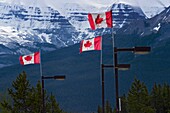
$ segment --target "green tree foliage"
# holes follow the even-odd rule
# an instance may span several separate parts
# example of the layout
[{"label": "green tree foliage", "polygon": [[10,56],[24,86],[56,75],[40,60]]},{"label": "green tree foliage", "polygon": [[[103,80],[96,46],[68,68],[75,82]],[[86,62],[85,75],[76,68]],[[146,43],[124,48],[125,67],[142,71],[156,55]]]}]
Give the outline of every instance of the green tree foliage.
[{"label": "green tree foliage", "polygon": [[[109,101],[106,101],[105,108],[105,113],[114,113],[110,104]],[[97,113],[102,113],[102,107],[98,106],[98,108]]]},{"label": "green tree foliage", "polygon": [[121,113],[127,113],[126,106],[127,108],[127,104],[126,95],[123,95],[121,98]]},{"label": "green tree foliage", "polygon": [[102,109],[99,105],[98,108],[97,113],[102,113]]},{"label": "green tree foliage", "polygon": [[[36,87],[31,87],[31,85],[27,79],[26,73],[24,72],[20,74],[19,75],[16,79],[12,84],[12,88],[10,88],[8,89],[8,93],[11,98],[12,101],[10,102],[4,99],[2,103],[1,101],[1,105],[2,109],[7,111],[9,111],[5,113],[41,113],[42,109],[42,97],[41,88],[41,84],[42,83],[38,82]],[[64,113],[59,107],[59,106],[56,101],[54,96],[53,95],[47,96],[45,92],[45,99],[46,113]]]},{"label": "green tree foliage", "polygon": [[55,97],[51,94],[46,103],[46,110],[47,108],[49,112],[52,113],[64,113],[63,110],[62,111],[59,107],[59,105],[56,101]]},{"label": "green tree foliage", "polygon": [[[2,101],[6,100],[7,102],[11,102],[11,100],[8,96],[7,93],[3,93],[5,94],[0,95],[0,101]],[[11,113],[11,112],[7,110],[0,104],[0,113]]]},{"label": "green tree foliage", "polygon": [[170,109],[170,89],[169,85],[165,84],[163,86],[155,84],[154,85],[151,92],[151,103],[152,107],[156,109],[156,113],[168,113]]},{"label": "green tree foliage", "polygon": [[30,100],[32,103],[32,108],[34,112],[35,113],[40,113],[42,109],[42,100],[43,96],[42,98],[41,84],[39,80],[35,88],[33,86],[32,89],[32,93],[33,91],[32,95],[29,96],[31,96]]},{"label": "green tree foliage", "polygon": [[134,82],[133,82],[130,90],[127,97],[127,109],[128,113],[154,113],[154,109],[151,108],[150,103],[150,99],[147,88],[146,87],[144,84],[145,83],[140,82],[139,80],[135,79]]},{"label": "green tree foliage", "polygon": [[[121,109],[120,113],[170,113],[170,86],[167,84],[162,85],[162,87],[159,83],[158,85],[155,83],[152,88],[151,93],[148,93],[147,87],[146,87],[144,83],[139,80],[135,79],[134,78],[134,82],[132,84],[127,96],[125,95],[124,94],[121,98]],[[106,113],[110,113],[111,109],[112,109],[109,103],[107,102],[109,104],[106,104]],[[102,108],[98,107],[98,113],[102,113],[101,109]],[[112,110],[112,113],[116,113],[116,112],[115,108],[113,112]]]},{"label": "green tree foliage", "polygon": [[112,107],[111,106],[109,102],[110,101],[106,101],[105,110],[106,113],[113,113]]},{"label": "green tree foliage", "polygon": [[30,96],[28,96],[33,94],[31,94],[32,92],[32,91],[30,87],[29,81],[27,80],[26,79],[26,73],[23,72],[23,73],[18,76],[16,80],[16,82],[15,80],[12,84],[12,88],[10,88],[8,89],[8,93],[11,97],[13,101],[11,104],[13,103],[13,105],[11,105],[6,101],[3,102],[5,103],[2,103],[2,106],[6,108],[8,109],[6,110],[12,111],[14,113],[29,113],[31,109],[31,105]]},{"label": "green tree foliage", "polygon": [[160,113],[164,110],[162,108],[163,106],[162,98],[163,99],[161,92],[161,88],[162,89],[161,85],[157,85],[155,83],[153,89],[152,87],[151,98],[151,105],[156,109],[156,113]]}]

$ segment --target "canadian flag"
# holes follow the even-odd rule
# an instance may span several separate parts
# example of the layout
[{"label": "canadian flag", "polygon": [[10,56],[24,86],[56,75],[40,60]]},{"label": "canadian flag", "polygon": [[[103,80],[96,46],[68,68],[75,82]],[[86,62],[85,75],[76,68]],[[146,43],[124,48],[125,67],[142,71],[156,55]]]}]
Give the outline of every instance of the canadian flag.
[{"label": "canadian flag", "polygon": [[101,50],[101,44],[102,40],[101,42],[102,38],[103,37],[99,36],[97,37],[96,37],[92,39],[86,40],[82,40],[80,44],[80,53],[82,53],[84,51],[99,50]]},{"label": "canadian flag", "polygon": [[24,65],[33,64],[40,64],[40,52],[35,52],[35,53],[27,55],[21,56],[19,58],[20,64]]},{"label": "canadian flag", "polygon": [[104,13],[89,13],[88,15],[88,19],[92,30],[94,30],[98,28],[105,28],[110,27],[111,29],[112,25],[112,10]]}]

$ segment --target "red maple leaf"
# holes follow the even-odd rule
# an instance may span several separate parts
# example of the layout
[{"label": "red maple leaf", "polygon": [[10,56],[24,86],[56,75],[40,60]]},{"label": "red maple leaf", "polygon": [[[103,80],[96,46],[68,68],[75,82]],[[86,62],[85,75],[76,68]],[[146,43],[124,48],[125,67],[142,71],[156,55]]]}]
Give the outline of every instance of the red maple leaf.
[{"label": "red maple leaf", "polygon": [[33,56],[26,56],[24,59],[27,61],[31,61],[32,57]]},{"label": "red maple leaf", "polygon": [[87,41],[84,45],[86,48],[91,46],[93,44],[89,41]]},{"label": "red maple leaf", "polygon": [[104,19],[100,17],[100,14],[98,14],[96,20],[95,18],[95,23],[98,24],[100,24],[103,20]]}]

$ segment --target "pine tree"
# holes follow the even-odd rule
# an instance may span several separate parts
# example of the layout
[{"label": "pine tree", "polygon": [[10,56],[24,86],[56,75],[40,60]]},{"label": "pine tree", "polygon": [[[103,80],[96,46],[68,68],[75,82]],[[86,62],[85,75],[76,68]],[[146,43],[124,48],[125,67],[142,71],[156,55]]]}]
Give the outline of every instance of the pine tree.
[{"label": "pine tree", "polygon": [[168,84],[164,84],[163,89],[162,93],[163,91],[163,99],[165,107],[164,105],[164,107],[165,113],[169,113],[168,112],[170,109],[170,86]]},{"label": "pine tree", "polygon": [[156,109],[156,113],[166,113],[170,112],[167,110],[170,110],[170,89],[169,85],[165,84],[162,86],[160,84],[158,85],[154,84],[154,85],[151,92],[151,102],[152,106]]},{"label": "pine tree", "polygon": [[113,113],[112,108],[110,104],[109,101],[106,101],[105,110],[106,113],[112,113],[112,111]]},{"label": "pine tree", "polygon": [[[6,99],[7,102],[11,102],[11,100],[5,92],[4,94],[0,95],[0,101],[5,101]],[[0,104],[0,113],[12,113],[6,109]]]},{"label": "pine tree", "polygon": [[150,100],[147,88],[146,87],[143,82],[142,84],[139,80],[135,79],[134,82],[133,82],[130,90],[127,97],[127,109],[128,113],[154,113],[154,109],[151,108],[150,104]]},{"label": "pine tree", "polygon": [[[106,101],[105,108],[105,113],[114,113],[110,104],[109,101]],[[97,113],[102,113],[102,109],[101,106],[98,106],[98,108]]]},{"label": "pine tree", "polygon": [[16,82],[15,80],[12,84],[12,88],[9,88],[8,90],[8,94],[11,96],[13,105],[11,105],[6,101],[4,101],[1,105],[13,113],[28,113],[30,112],[31,102],[29,99],[30,99],[31,92],[32,92],[31,90],[29,81],[26,78],[26,73],[24,72],[22,73],[17,77]]},{"label": "pine tree", "polygon": [[98,108],[97,113],[102,113],[102,109],[99,105]]},{"label": "pine tree", "polygon": [[161,88],[162,90],[161,85],[158,85],[158,87],[155,83],[154,85],[151,92],[151,105],[156,109],[156,113],[161,113],[163,111],[162,107],[163,109],[162,105],[163,106],[162,100],[163,98],[161,93],[161,91],[162,93]]},{"label": "pine tree", "polygon": [[57,103],[55,98],[54,95],[51,94],[50,97],[49,97],[47,102],[46,103],[46,110],[50,113],[64,113],[63,110],[62,111],[59,107],[59,104]]},{"label": "pine tree", "polygon": [[39,80],[36,86],[36,88],[32,87],[32,91],[33,91],[32,95],[29,96],[31,96],[31,100],[29,101],[32,101],[32,112],[36,113],[40,113],[42,109],[42,97],[41,84]]},{"label": "pine tree", "polygon": [[126,96],[124,94],[121,98],[121,113],[127,113],[126,106],[127,108],[127,103]]},{"label": "pine tree", "polygon": [[[40,82],[38,82],[36,88],[32,87],[27,79],[26,73],[24,72],[20,74],[12,84],[12,88],[10,88],[8,89],[8,93],[12,100],[12,102],[5,100],[2,102],[1,103],[2,108],[10,113],[41,113],[42,109],[42,97],[41,86]],[[46,95],[46,93],[45,93],[45,97],[46,113],[64,113],[59,107],[59,103],[58,105],[55,98],[53,95],[49,96]]]}]

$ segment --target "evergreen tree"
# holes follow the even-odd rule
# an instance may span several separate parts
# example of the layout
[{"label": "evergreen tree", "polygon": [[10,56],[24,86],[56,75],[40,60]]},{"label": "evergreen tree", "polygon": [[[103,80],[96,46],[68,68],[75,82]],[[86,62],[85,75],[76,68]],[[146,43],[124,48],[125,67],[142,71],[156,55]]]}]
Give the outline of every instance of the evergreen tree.
[{"label": "evergreen tree", "polygon": [[56,101],[55,97],[51,94],[50,97],[49,97],[47,102],[46,103],[46,108],[49,113],[64,113],[63,110],[62,111],[59,107],[59,105]]},{"label": "evergreen tree", "polygon": [[29,113],[31,109],[31,107],[30,109],[31,105],[30,96],[32,91],[31,90],[29,81],[26,78],[26,73],[24,72],[18,76],[16,80],[16,82],[15,80],[12,84],[12,88],[9,88],[8,90],[8,94],[11,96],[13,105],[11,105],[6,101],[5,100],[2,104],[2,106],[6,108],[13,113]]},{"label": "evergreen tree", "polygon": [[[23,72],[16,78],[16,81],[13,81],[12,86],[13,87],[8,89],[8,93],[12,100],[12,102],[7,102],[9,101],[5,100],[2,102],[1,101],[1,105],[3,109],[4,110],[9,111],[4,113],[41,113],[42,109],[42,97],[41,86],[40,82],[38,82],[36,88],[32,87],[27,79],[26,74],[27,73]],[[59,107],[59,106],[56,101],[55,97],[53,95],[49,96],[46,95],[46,93],[45,93],[45,97],[46,113],[64,113]]]},{"label": "evergreen tree", "polygon": [[[110,104],[109,101],[106,101],[105,108],[105,113],[114,113]],[[102,109],[99,105],[98,108],[97,113],[102,113]]]},{"label": "evergreen tree", "polygon": [[121,113],[127,113],[126,106],[127,108],[127,103],[126,96],[124,94],[121,98]]},{"label": "evergreen tree", "polygon": [[154,85],[151,92],[151,105],[156,109],[156,113],[168,113],[168,110],[170,110],[170,89],[169,85],[165,84],[164,85],[164,86],[154,84]]},{"label": "evergreen tree", "polygon": [[164,109],[165,113],[169,113],[168,112],[170,109],[170,86],[168,84],[164,84],[163,89],[162,93],[163,91],[163,100],[165,107],[164,105]]},{"label": "evergreen tree", "polygon": [[150,104],[150,100],[147,88],[146,87],[143,82],[142,84],[139,80],[135,79],[134,82],[133,82],[130,90],[127,97],[127,109],[128,113],[154,113],[154,109],[151,108]]},{"label": "evergreen tree", "polygon": [[33,91],[32,95],[29,96],[31,96],[31,100],[29,101],[32,101],[32,110],[33,108],[32,112],[36,113],[40,113],[42,109],[42,100],[43,96],[42,98],[41,84],[39,80],[36,86],[36,88],[32,87],[32,91]]},{"label": "evergreen tree", "polygon": [[102,113],[102,109],[99,105],[98,108],[97,113]]},{"label": "evergreen tree", "polygon": [[156,109],[156,113],[161,113],[163,111],[162,107],[163,109],[162,105],[163,107],[162,103],[163,105],[162,100],[163,98],[161,94],[161,88],[162,90],[161,85],[158,85],[158,87],[155,83],[154,85],[151,92],[151,105]]},{"label": "evergreen tree", "polygon": [[106,113],[113,113],[112,108],[109,102],[110,101],[106,101],[105,110]]},{"label": "evergreen tree", "polygon": [[[7,102],[11,102],[11,100],[5,92],[4,94],[0,95],[0,101],[2,101],[6,100]],[[0,104],[0,113],[12,113],[6,109]]]}]

